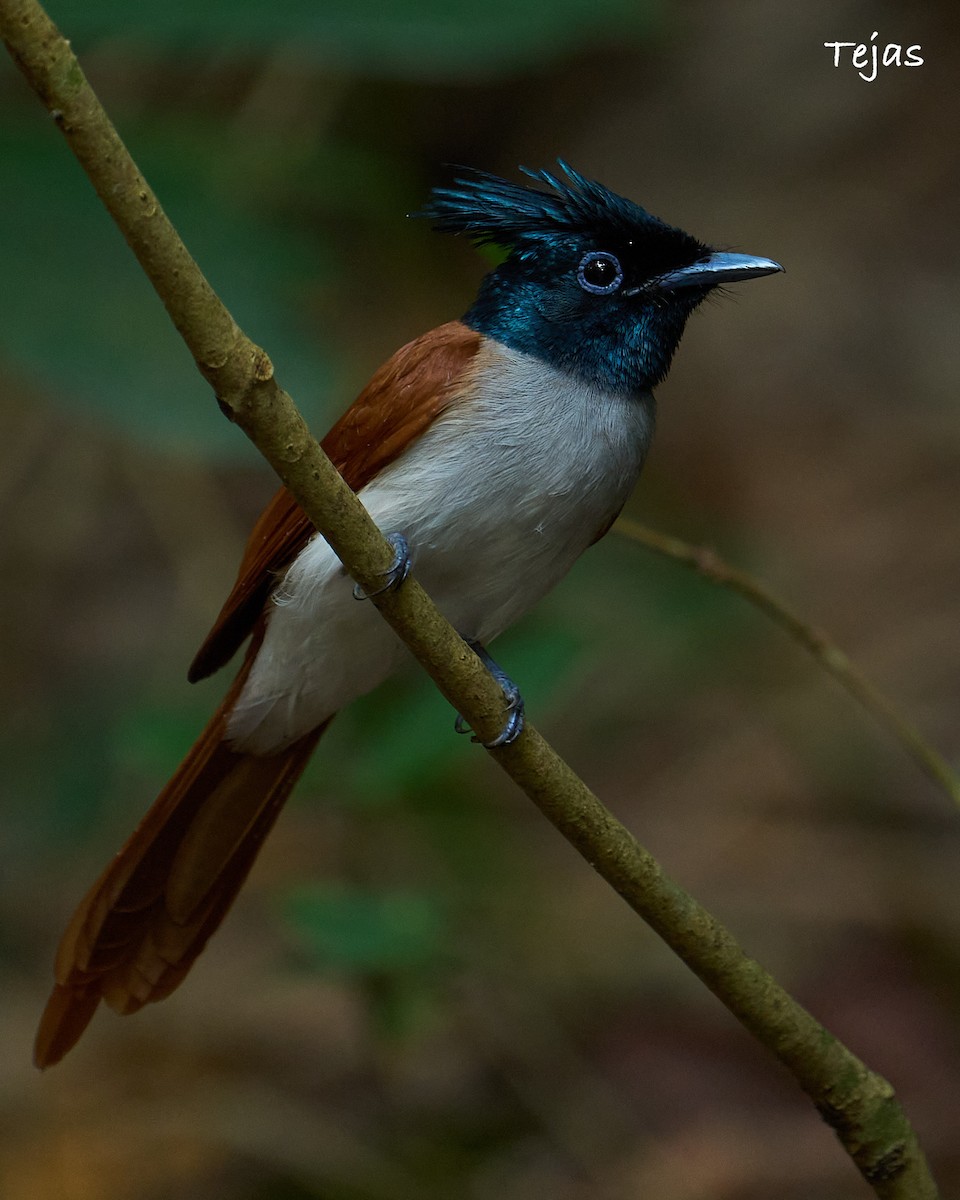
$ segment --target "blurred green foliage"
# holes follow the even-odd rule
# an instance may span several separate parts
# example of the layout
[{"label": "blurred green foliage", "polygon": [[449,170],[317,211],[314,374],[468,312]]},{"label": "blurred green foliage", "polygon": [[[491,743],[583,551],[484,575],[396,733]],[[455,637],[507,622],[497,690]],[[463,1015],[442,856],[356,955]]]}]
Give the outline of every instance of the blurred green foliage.
[{"label": "blurred green foliage", "polygon": [[[208,390],[141,270],[59,139],[43,135],[32,117],[0,125],[0,160],[16,186],[0,188],[0,225],[7,284],[0,290],[2,344],[11,361],[55,397],[152,443],[204,456],[252,458],[252,452],[208,402]],[[338,179],[340,211],[352,211],[369,181],[355,169],[359,155],[329,147],[312,152],[308,163],[290,145],[285,155],[277,153],[265,174],[256,174],[241,142],[225,145],[215,122],[194,117],[134,122],[125,132],[141,166],[190,248],[241,324],[282,364],[285,384],[315,414],[317,396],[329,392],[335,368],[317,332],[297,317],[308,294],[332,281],[330,235],[305,229],[290,231],[280,214],[257,202],[270,170],[311,194],[322,180]]]},{"label": "blurred green foliage", "polygon": [[180,53],[221,45],[227,36],[234,52],[253,51],[260,55],[279,45],[295,45],[298,52],[322,64],[365,74],[382,73],[393,76],[459,80],[479,75],[496,74],[544,62],[558,54],[649,31],[660,14],[662,0],[554,0],[547,11],[538,0],[414,0],[288,0],[280,5],[269,0],[211,0],[203,5],[184,0],[159,6],[126,4],[121,0],[94,0],[90,4],[53,6],[54,15],[68,24],[75,36],[101,37],[122,30],[124,38],[147,43],[156,50]]},{"label": "blurred green foliage", "polygon": [[287,894],[283,907],[286,919],[314,964],[323,971],[340,970],[361,974],[427,967],[442,952],[446,936],[436,897],[428,893],[362,888],[316,883],[296,887]]}]

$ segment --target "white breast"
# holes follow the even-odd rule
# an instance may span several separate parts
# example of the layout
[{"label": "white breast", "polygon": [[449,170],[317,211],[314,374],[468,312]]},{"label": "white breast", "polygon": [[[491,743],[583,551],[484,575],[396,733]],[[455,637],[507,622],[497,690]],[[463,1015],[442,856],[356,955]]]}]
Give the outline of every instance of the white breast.
[{"label": "white breast", "polygon": [[[445,615],[464,636],[487,644],[551,589],[623,505],[639,474],[652,430],[652,398],[621,396],[598,391],[530,356],[486,341],[478,355],[470,398],[449,408],[414,444],[359,494],[381,530],[403,532],[411,548],[415,573]],[[288,571],[270,617],[265,640],[231,718],[230,733],[236,747],[262,753],[273,751],[313,728],[352,699],[377,685],[404,655],[402,644],[370,605],[356,602],[338,560],[322,538],[316,537]]]}]

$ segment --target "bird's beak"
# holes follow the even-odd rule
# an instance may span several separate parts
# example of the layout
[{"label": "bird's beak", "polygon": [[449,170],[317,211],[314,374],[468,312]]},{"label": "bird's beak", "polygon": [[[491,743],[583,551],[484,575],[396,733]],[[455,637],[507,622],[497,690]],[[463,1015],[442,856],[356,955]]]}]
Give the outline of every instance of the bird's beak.
[{"label": "bird's beak", "polygon": [[661,290],[668,291],[691,287],[709,287],[761,277],[773,273],[785,271],[783,267],[771,259],[743,254],[717,251],[710,254],[707,258],[661,276],[653,282]]}]

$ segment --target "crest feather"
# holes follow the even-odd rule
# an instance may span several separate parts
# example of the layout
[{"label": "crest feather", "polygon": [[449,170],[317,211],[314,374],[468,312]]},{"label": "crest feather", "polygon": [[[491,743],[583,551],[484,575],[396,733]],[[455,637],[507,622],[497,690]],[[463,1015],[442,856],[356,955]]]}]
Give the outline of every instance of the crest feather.
[{"label": "crest feather", "polygon": [[548,191],[515,183],[474,168],[461,168],[451,186],[435,188],[427,205],[413,216],[429,219],[437,231],[466,234],[479,243],[496,243],[516,246],[566,233],[576,235],[605,233],[628,239],[641,230],[672,229],[635,203],[610,191],[599,182],[586,178],[560,158],[557,173],[520,167],[522,173],[552,190]]}]

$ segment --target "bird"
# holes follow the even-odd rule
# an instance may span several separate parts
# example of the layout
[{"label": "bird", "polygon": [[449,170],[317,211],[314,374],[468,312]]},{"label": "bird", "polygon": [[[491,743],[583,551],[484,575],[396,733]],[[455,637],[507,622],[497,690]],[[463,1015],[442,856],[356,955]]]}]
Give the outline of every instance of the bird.
[{"label": "bird", "polygon": [[[689,317],[715,288],[783,271],[774,260],[712,248],[558,159],[554,169],[521,168],[523,183],[471,168],[457,168],[449,183],[435,188],[418,214],[437,230],[500,248],[500,262],[485,275],[466,314],[412,339],[383,364],[322,441],[322,447],[394,546],[395,558],[382,587],[400,587],[410,567],[446,617],[491,669],[504,690],[504,726],[494,745],[512,741],[523,730],[523,695],[487,652],[488,644],[536,604],[611,527],[640,475],[655,423],[654,387],[665,378]],[[33,1056],[41,1069],[57,1062],[76,1044],[101,1002],[123,1015],[168,996],[179,986],[232,904],[287,798],[336,712],[376,686],[404,660],[405,647],[345,571],[289,492],[282,486],[259,518],[246,545],[236,581],[187,674],[194,682],[225,666],[247,642],[241,665],[222,702],[146,815],[79,904],[58,946],[54,986],[39,1024]]]}]

